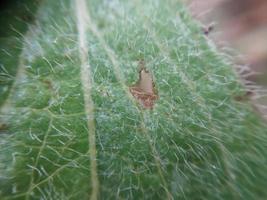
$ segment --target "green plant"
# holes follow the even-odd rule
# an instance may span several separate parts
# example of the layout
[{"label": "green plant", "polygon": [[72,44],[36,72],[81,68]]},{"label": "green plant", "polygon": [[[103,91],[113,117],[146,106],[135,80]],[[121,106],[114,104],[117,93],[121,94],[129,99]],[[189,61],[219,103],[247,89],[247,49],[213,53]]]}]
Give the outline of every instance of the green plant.
[{"label": "green plant", "polygon": [[[47,0],[41,3],[36,15],[36,22],[30,26],[24,38],[24,44],[19,60],[18,73],[8,96],[1,108],[1,119],[7,129],[1,130],[0,155],[0,199],[173,199],[265,199],[267,195],[266,188],[267,170],[266,127],[248,102],[235,101],[235,96],[244,94],[245,90],[239,82],[226,55],[220,53],[206,40],[197,24],[191,19],[182,3],[174,0],[123,1],[93,0],[60,1]],[[153,75],[158,97],[153,109],[144,109],[132,95],[128,89],[138,80],[138,63],[144,59],[145,66]]]}]

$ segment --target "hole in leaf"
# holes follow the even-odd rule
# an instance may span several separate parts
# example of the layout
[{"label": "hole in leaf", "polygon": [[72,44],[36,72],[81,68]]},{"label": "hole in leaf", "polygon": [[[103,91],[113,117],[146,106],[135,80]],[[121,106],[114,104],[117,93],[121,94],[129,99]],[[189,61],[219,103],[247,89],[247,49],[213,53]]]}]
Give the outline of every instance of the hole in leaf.
[{"label": "hole in leaf", "polygon": [[139,69],[140,67],[139,74],[139,80],[133,85],[129,87],[129,89],[134,98],[146,109],[152,109],[155,103],[155,102],[158,98],[158,94],[154,83],[152,74],[145,68],[144,62],[142,59],[139,63]]}]

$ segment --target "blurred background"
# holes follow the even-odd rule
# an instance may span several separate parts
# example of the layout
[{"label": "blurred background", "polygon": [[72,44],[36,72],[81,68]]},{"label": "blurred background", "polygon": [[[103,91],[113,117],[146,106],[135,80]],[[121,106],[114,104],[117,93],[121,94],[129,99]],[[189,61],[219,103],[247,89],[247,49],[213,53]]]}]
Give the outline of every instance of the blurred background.
[{"label": "blurred background", "polygon": [[[267,90],[267,0],[188,0],[188,7],[192,15],[203,24],[203,32],[216,43],[219,48],[229,47],[232,51],[235,64],[243,81],[251,92],[249,92],[250,98],[257,105],[257,109],[267,117],[267,96],[266,98]],[[255,88],[254,82],[257,86]]]}]

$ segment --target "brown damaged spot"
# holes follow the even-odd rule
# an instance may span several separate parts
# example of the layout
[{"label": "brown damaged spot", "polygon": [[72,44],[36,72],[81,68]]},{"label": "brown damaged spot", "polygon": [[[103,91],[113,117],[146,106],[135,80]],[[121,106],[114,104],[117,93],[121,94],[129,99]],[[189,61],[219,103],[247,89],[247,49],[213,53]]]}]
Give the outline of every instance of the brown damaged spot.
[{"label": "brown damaged spot", "polygon": [[131,93],[138,102],[146,109],[152,109],[154,105],[156,100],[158,99],[158,95],[156,90],[152,75],[144,66],[144,62],[142,59],[139,64],[140,68],[139,73],[139,80],[134,85],[129,87],[129,89]]},{"label": "brown damaged spot", "polygon": [[244,101],[247,101],[255,94],[251,91],[247,91],[244,95],[236,96],[233,98],[237,101],[242,101],[240,102]]},{"label": "brown damaged spot", "polygon": [[7,124],[3,123],[0,122],[0,131],[6,131],[8,128]]}]

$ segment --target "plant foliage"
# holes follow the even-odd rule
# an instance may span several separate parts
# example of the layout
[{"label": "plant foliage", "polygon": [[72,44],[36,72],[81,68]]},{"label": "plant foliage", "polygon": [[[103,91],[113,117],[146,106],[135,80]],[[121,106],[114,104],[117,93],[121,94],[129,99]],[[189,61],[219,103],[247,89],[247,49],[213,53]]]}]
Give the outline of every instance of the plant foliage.
[{"label": "plant foliage", "polygon": [[[174,0],[124,0],[75,0],[48,0],[40,2],[34,23],[29,24],[27,33],[16,39],[22,42],[23,46],[17,62],[17,76],[13,76],[12,86],[8,89],[8,95],[1,96],[1,126],[0,153],[0,199],[172,199],[265,199],[267,195],[266,185],[267,181],[267,131],[266,127],[249,103],[236,101],[234,96],[241,95],[245,92],[233,70],[227,55],[218,52],[200,31],[199,25],[194,22],[181,2]],[[144,61],[146,68],[152,73],[158,95],[153,109],[144,109],[128,90],[138,79],[138,62]],[[8,62],[2,62],[5,69],[11,69],[13,65]],[[3,70],[2,75],[10,75]],[[7,58],[1,54],[1,60]]]}]

